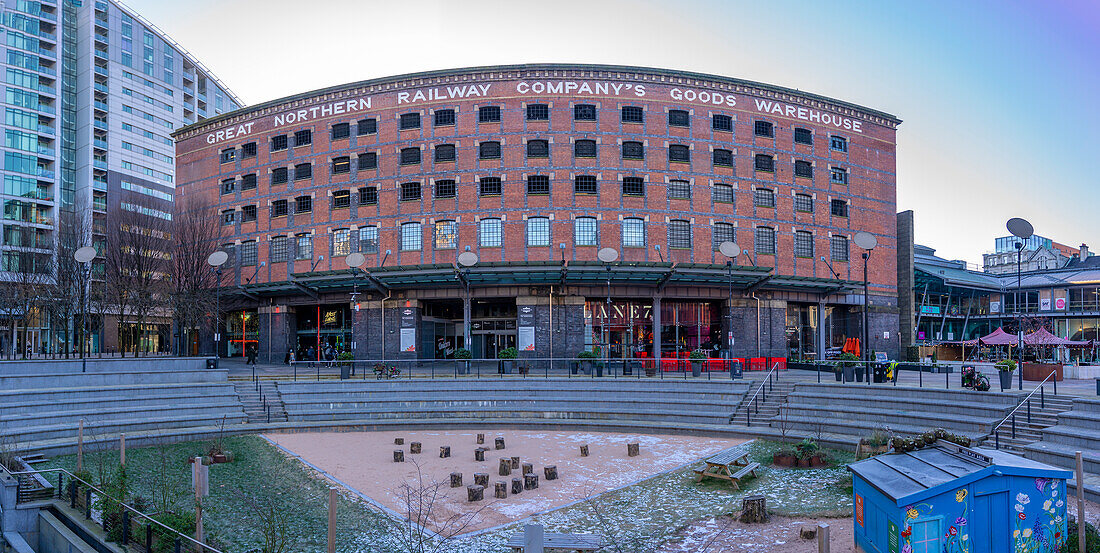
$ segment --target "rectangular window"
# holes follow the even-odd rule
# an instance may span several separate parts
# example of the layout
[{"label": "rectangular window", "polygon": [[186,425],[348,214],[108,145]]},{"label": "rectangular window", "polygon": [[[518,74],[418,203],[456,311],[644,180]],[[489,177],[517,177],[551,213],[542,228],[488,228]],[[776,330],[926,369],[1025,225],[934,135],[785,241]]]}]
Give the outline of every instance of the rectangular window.
[{"label": "rectangular window", "polygon": [[527,158],[545,158],[549,157],[549,148],[547,140],[529,140],[527,143]]},{"label": "rectangular window", "polygon": [[350,198],[351,196],[350,191],[344,190],[333,192],[333,208],[335,209],[350,208]]},{"label": "rectangular window", "polygon": [[832,167],[830,171],[830,182],[838,184],[848,184],[848,171],[844,168],[836,167]]},{"label": "rectangular window", "polygon": [[912,553],[940,553],[943,549],[941,537],[944,533],[940,527],[940,519],[934,519],[919,521],[915,521],[911,523],[911,533]]},{"label": "rectangular window", "polygon": [[731,116],[720,114],[714,114],[712,117],[712,130],[717,131],[732,132],[733,128],[733,120]]},{"label": "rectangular window", "polygon": [[479,143],[479,159],[501,159],[501,146],[499,142],[493,141],[488,141]]},{"label": "rectangular window", "polygon": [[574,144],[574,151],[575,157],[582,158],[593,158],[597,156],[597,148],[595,140],[576,140]]},{"label": "rectangular window", "polygon": [[312,211],[312,196],[300,196],[295,199],[295,213],[307,213]]},{"label": "rectangular window", "polygon": [[332,139],[336,140],[348,138],[350,135],[350,123],[337,123],[332,126],[331,134],[332,132]]},{"label": "rectangular window", "polygon": [[732,151],[724,149],[715,149],[712,153],[712,161],[714,166],[733,167],[733,156]]},{"label": "rectangular window", "polygon": [[295,147],[310,145],[312,142],[312,131],[308,129],[297,131],[294,134],[294,143]]},{"label": "rectangular window", "polygon": [[435,189],[434,198],[454,198],[456,195],[456,182],[453,180],[437,180],[435,183]]},{"label": "rectangular window", "polygon": [[833,199],[830,203],[831,214],[835,217],[849,217],[849,205],[847,201],[838,199]]},{"label": "rectangular window", "polygon": [[734,189],[732,185],[724,184],[715,184],[712,189],[712,201],[718,203],[734,203],[735,200],[734,195]]},{"label": "rectangular window", "polygon": [[527,246],[531,247],[550,246],[550,227],[549,218],[545,217],[530,217],[527,221]]},{"label": "rectangular window", "polygon": [[257,142],[250,142],[242,145],[241,150],[241,157],[246,158],[257,157]]},{"label": "rectangular window", "polygon": [[814,255],[813,238],[812,232],[804,231],[796,231],[794,235],[794,249],[793,253],[796,258],[807,258],[812,259]]},{"label": "rectangular window", "polygon": [[378,227],[373,225],[359,228],[359,249],[360,253],[369,254],[374,254],[379,253],[379,242]]},{"label": "rectangular window", "polygon": [[597,119],[596,112],[596,106],[591,104],[578,104],[574,106],[574,119],[578,121],[594,121]]},{"label": "rectangular window", "polygon": [[802,160],[796,160],[794,166],[794,172],[796,177],[811,178],[813,177],[813,166],[811,162]]},{"label": "rectangular window", "polygon": [[335,174],[349,173],[351,165],[350,162],[350,158],[346,156],[343,156],[332,159],[332,173]]},{"label": "rectangular window", "polygon": [[421,199],[421,182],[408,182],[400,184],[400,193],[401,191],[400,200],[403,201],[412,201]]},{"label": "rectangular window", "polygon": [[773,123],[766,121],[755,121],[754,126],[754,132],[755,136],[772,138],[774,135],[774,127]]},{"label": "rectangular window", "polygon": [[575,242],[576,246],[598,246],[598,230],[597,219],[593,217],[579,217],[575,219],[574,226]]},{"label": "rectangular window", "polygon": [[287,135],[276,135],[271,138],[271,151],[279,151],[286,150],[288,146],[288,139]]},{"label": "rectangular window", "polygon": [[221,194],[232,194],[235,190],[235,179],[231,178],[227,179],[224,179],[221,184]]},{"label": "rectangular window", "polygon": [[230,209],[228,210],[224,210],[221,212],[222,216],[222,226],[228,226],[233,225],[235,221],[235,210]]},{"label": "rectangular window", "polygon": [[530,121],[549,120],[549,106],[546,104],[529,104],[526,108],[526,119]]},{"label": "rectangular window", "polygon": [[350,238],[350,229],[337,229],[333,231],[332,238],[332,256],[335,257],[347,256],[351,253]]},{"label": "rectangular window", "polygon": [[255,266],[257,263],[257,243],[252,240],[242,242],[239,248],[241,264],[243,266]]},{"label": "rectangular window", "polygon": [[813,212],[814,208],[813,203],[813,196],[806,194],[796,194],[794,197],[794,203],[793,207],[796,212]]},{"label": "rectangular window", "polygon": [[220,163],[230,163],[236,160],[236,150],[233,148],[229,148],[221,150],[220,155]]},{"label": "rectangular window", "polygon": [[755,253],[763,255],[774,255],[776,251],[775,231],[772,227],[756,227],[754,234],[754,241]]},{"label": "rectangular window", "polygon": [[373,118],[365,118],[367,119],[362,119],[357,122],[357,135],[365,135],[377,133],[377,120]]},{"label": "rectangular window", "polygon": [[501,110],[499,106],[481,106],[478,111],[478,119],[479,123],[492,123],[501,121]]},{"label": "rectangular window", "polygon": [[720,251],[720,245],[724,242],[736,242],[735,237],[735,228],[732,224],[726,223],[715,223],[712,232],[712,249],[716,252]]},{"label": "rectangular window", "polygon": [[771,208],[776,208],[775,195],[773,190],[765,188],[758,188],[754,190],[754,204],[756,207]]},{"label": "rectangular window", "polygon": [[295,180],[299,180],[308,179],[312,177],[312,165],[308,163],[301,164],[295,165],[295,171],[294,176]]},{"label": "rectangular window", "polygon": [[378,193],[376,187],[361,187],[359,190],[359,205],[374,205],[378,203]]},{"label": "rectangular window", "polygon": [[623,106],[621,112],[621,122],[626,123],[644,123],[644,112],[643,108],[634,106]]},{"label": "rectangular window", "polygon": [[575,177],[574,188],[575,194],[598,194],[597,180],[596,176],[588,175],[579,175]]},{"label": "rectangular window", "polygon": [[288,169],[285,167],[278,167],[272,169],[271,176],[271,185],[282,184],[288,182]]},{"label": "rectangular window", "polygon": [[550,192],[550,178],[546,175],[531,175],[527,177],[527,195],[548,195]]},{"label": "rectangular window", "polygon": [[644,219],[639,218],[624,218],[622,224],[622,241],[624,247],[645,247]]},{"label": "rectangular window", "polygon": [[479,180],[479,194],[482,196],[499,196],[502,192],[502,186],[501,179],[497,177],[484,177]]},{"label": "rectangular window", "polygon": [[690,119],[689,112],[684,110],[669,110],[668,115],[668,125],[678,127],[690,127]]},{"label": "rectangular window", "polygon": [[456,118],[454,109],[439,109],[434,112],[434,126],[451,126],[455,125]]},{"label": "rectangular window", "polygon": [[286,216],[288,212],[288,205],[287,200],[274,200],[271,205],[271,209],[272,217],[274,218]]},{"label": "rectangular window", "polygon": [[692,236],[690,222],[685,220],[671,220],[668,225],[668,245],[670,249],[690,249],[692,246]]},{"label": "rectangular window", "polygon": [[624,177],[622,183],[622,194],[625,196],[645,196],[645,182],[643,178],[637,177]]},{"label": "rectangular window", "polygon": [[399,125],[399,130],[405,130],[420,128],[421,124],[420,117],[420,113],[412,113],[400,114]]},{"label": "rectangular window", "polygon": [[811,130],[804,128],[794,128],[794,143],[798,144],[802,144],[813,145],[813,134]]},{"label": "rectangular window", "polygon": [[421,160],[421,151],[419,147],[413,147],[409,148],[403,148],[400,152],[400,157],[401,165],[411,165],[420,164]]},{"label": "rectangular window", "polygon": [[446,162],[455,161],[456,157],[455,145],[451,144],[439,144],[434,147],[434,160],[437,162]]},{"label": "rectangular window", "polygon": [[295,236],[296,243],[295,260],[312,260],[312,235],[307,233],[303,233]]},{"label": "rectangular window", "polygon": [[481,247],[500,247],[502,243],[502,224],[500,219],[493,218],[484,219],[479,222],[479,238]]},{"label": "rectangular window", "polygon": [[837,136],[830,136],[830,147],[831,149],[844,152],[848,152],[848,142],[845,137]]},{"label": "rectangular window", "polygon": [[404,251],[413,251],[422,249],[422,231],[421,223],[417,222],[411,222],[407,223],[403,223],[400,228],[400,249]]},{"label": "rectangular window", "polygon": [[622,159],[634,159],[639,160],[644,159],[644,150],[642,142],[630,141],[622,142]]},{"label": "rectangular window", "polygon": [[688,146],[684,145],[670,145],[668,150],[669,162],[681,162],[685,163],[690,162],[690,150]]},{"label": "rectangular window", "polygon": [[368,170],[377,168],[377,154],[374,152],[366,152],[358,154],[358,163],[357,165],[359,170]]},{"label": "rectangular window", "polygon": [[774,172],[774,159],[771,155],[763,154],[758,154],[754,156],[754,168],[756,171],[769,172]]},{"label": "rectangular window", "polygon": [[835,235],[830,238],[830,256],[832,261],[849,261],[849,250],[848,239],[844,236]]},{"label": "rectangular window", "polygon": [[681,180],[672,180],[668,182],[667,193],[669,198],[686,199],[690,199],[691,195],[691,187],[689,181]]},{"label": "rectangular window", "polygon": [[241,218],[242,222],[253,222],[257,220],[257,205],[244,205],[241,209]]},{"label": "rectangular window", "polygon": [[434,229],[434,246],[436,250],[451,249],[457,249],[457,226],[455,221],[451,220],[444,221],[436,221]]},{"label": "rectangular window", "polygon": [[288,261],[289,257],[289,240],[287,236],[273,236],[270,241],[269,258],[272,263],[282,263]]}]

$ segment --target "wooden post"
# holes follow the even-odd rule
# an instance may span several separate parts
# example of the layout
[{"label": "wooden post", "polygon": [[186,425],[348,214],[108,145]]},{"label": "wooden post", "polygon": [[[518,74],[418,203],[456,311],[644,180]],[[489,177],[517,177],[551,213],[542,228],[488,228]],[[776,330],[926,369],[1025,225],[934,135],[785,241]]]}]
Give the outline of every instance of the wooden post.
[{"label": "wooden post", "polygon": [[507,498],[508,492],[507,490],[508,486],[507,482],[500,481],[494,483],[495,492],[494,494],[495,498],[500,499]]},{"label": "wooden post", "polygon": [[505,441],[503,437],[496,437],[495,440],[495,449],[500,450],[505,449]]},{"label": "wooden post", "polygon": [[488,485],[488,473],[474,473],[474,481],[475,485],[478,485],[484,487]]},{"label": "wooden post", "polygon": [[559,477],[558,476],[556,465],[552,465],[544,467],[544,474],[546,481],[555,480]]},{"label": "wooden post", "polygon": [[637,456],[640,454],[639,447],[639,443],[627,443],[627,453],[629,457]]},{"label": "wooden post", "polygon": [[526,475],[532,473],[533,473],[533,464],[531,463],[522,463],[522,469],[521,474]]},{"label": "wooden post", "polygon": [[544,529],[542,525],[534,524],[529,524],[524,527],[524,544],[523,553],[544,553]]},{"label": "wooden post", "polygon": [[524,489],[529,490],[538,489],[538,475],[533,473],[524,474]]},{"label": "wooden post", "polygon": [[451,472],[450,475],[450,487],[453,488],[462,487],[463,474],[460,472]]},{"label": "wooden post", "polygon": [[420,454],[422,449],[421,442],[410,442],[410,454]]},{"label": "wooden post", "polygon": [[484,486],[475,484],[467,486],[468,494],[468,502],[474,502],[481,501],[484,497]]},{"label": "wooden post", "polygon": [[520,457],[516,456],[514,456],[510,458],[511,462],[511,468],[514,469],[519,469],[520,467]]},{"label": "wooden post", "polygon": [[511,463],[510,459],[506,458],[501,458],[499,461],[499,465],[498,474],[501,476],[507,476],[511,474]]},{"label": "wooden post", "polygon": [[396,437],[394,440],[394,444],[397,445],[403,445],[404,443],[404,438],[402,437]]},{"label": "wooden post", "polygon": [[335,553],[337,511],[337,502],[338,498],[336,488],[329,488],[328,507],[328,522],[327,545],[327,553]]},{"label": "wooden post", "polygon": [[450,456],[450,450],[451,450],[450,446],[440,446],[440,458],[449,458]]},{"label": "wooden post", "polygon": [[120,434],[120,466],[125,467],[126,463],[126,448],[125,433]]},{"label": "wooden post", "polygon": [[511,492],[513,495],[518,494],[522,492],[524,488],[524,484],[522,478],[514,477],[511,482]]},{"label": "wooden post", "polygon": [[742,511],[739,520],[744,523],[763,523],[768,521],[768,515],[766,505],[766,498],[762,495],[753,495],[742,498]]},{"label": "wooden post", "polygon": [[1086,543],[1086,536],[1085,532],[1086,526],[1084,494],[1084,480],[1082,451],[1075,451],[1076,475],[1077,515],[1078,527],[1078,551],[1082,552],[1086,551],[1085,547]]},{"label": "wooden post", "polygon": [[202,512],[202,498],[204,495],[204,482],[203,478],[204,474],[202,463],[195,463],[191,465],[193,473],[194,495],[196,513],[195,520],[196,527],[195,534],[195,539],[201,543],[204,541],[204,530]]},{"label": "wooden post", "polygon": [[580,454],[583,458],[589,456],[589,445],[585,444],[587,445],[581,445],[580,448]]},{"label": "wooden post", "polygon": [[404,451],[399,449],[393,451],[393,458],[394,462],[404,462]]},{"label": "wooden post", "polygon": [[819,553],[830,553],[830,528],[828,524],[824,523],[819,523],[817,532],[818,550]]},{"label": "wooden post", "polygon": [[478,433],[476,439],[476,443],[480,445],[485,443],[485,434],[482,433]]},{"label": "wooden post", "polygon": [[78,425],[78,437],[77,460],[77,465],[76,472],[81,473],[83,466],[83,437],[84,419],[80,418]]},{"label": "wooden post", "polygon": [[485,460],[485,454],[486,448],[480,448],[480,447],[475,450],[475,461],[484,462]]}]

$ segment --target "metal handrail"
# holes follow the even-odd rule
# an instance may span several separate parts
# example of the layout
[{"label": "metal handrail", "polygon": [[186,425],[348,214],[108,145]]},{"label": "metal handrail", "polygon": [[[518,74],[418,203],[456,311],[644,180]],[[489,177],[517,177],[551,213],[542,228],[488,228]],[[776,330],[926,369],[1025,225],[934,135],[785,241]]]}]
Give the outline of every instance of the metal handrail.
[{"label": "metal handrail", "polygon": [[[765,376],[764,379],[754,392],[752,396],[745,402],[743,404],[746,408],[746,420],[747,426],[751,426],[751,417],[752,405],[756,398],[762,391],[765,385],[770,385],[773,374],[776,374],[776,380],[778,380],[777,372],[779,365],[777,361]],[[766,398],[766,392],[764,396]]]},{"label": "metal handrail", "polygon": [[1031,396],[1040,391],[1047,380],[1056,375],[1055,371],[1051,371],[1046,378],[1041,381],[1039,385],[1026,396],[1023,399],[1010,413],[1003,418],[1001,422],[990,431],[990,434],[993,434],[1011,418],[1016,412],[1018,410],[1030,401]]},{"label": "metal handrail", "polygon": [[52,472],[68,474],[70,482],[75,481],[80,482],[99,496],[105,498],[118,504],[126,510],[146,520],[150,523],[160,527],[177,536],[177,539],[182,539],[211,553],[223,553],[223,552],[176,530],[160,522],[117,499],[112,497],[100,489],[63,468],[53,468],[49,469],[34,470],[15,472],[9,472],[9,474],[16,477],[21,476],[29,476]]}]

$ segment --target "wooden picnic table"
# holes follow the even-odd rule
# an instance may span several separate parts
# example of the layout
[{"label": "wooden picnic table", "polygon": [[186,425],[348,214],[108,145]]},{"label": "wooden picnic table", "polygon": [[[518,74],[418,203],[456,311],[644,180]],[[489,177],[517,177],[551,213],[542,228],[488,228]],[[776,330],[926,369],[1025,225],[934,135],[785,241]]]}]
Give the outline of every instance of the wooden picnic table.
[{"label": "wooden picnic table", "polygon": [[714,478],[729,481],[735,488],[739,489],[738,481],[748,475],[756,476],[755,472],[761,464],[754,462],[750,462],[748,458],[751,441],[712,456],[704,460],[704,466],[695,470],[697,483],[705,478]]},{"label": "wooden picnic table", "polygon": [[[544,548],[548,550],[554,549],[581,552],[593,552],[604,546],[603,541],[601,537],[591,534],[572,534],[544,533]],[[524,533],[512,534],[506,545],[515,552],[523,551],[524,545]]]}]

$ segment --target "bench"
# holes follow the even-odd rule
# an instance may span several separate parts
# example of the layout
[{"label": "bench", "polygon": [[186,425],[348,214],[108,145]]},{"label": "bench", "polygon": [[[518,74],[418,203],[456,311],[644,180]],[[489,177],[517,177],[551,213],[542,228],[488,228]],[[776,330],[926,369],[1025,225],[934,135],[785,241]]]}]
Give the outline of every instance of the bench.
[{"label": "bench", "polygon": [[[581,552],[593,552],[604,546],[602,537],[590,534],[574,534],[544,533],[544,549],[550,550],[554,549]],[[521,552],[524,548],[524,533],[516,533],[509,538],[507,545],[514,552]]]},{"label": "bench", "polygon": [[714,478],[730,482],[735,488],[739,490],[739,481],[749,475],[756,478],[756,471],[761,465],[756,462],[749,462],[748,458],[751,441],[736,447],[719,453],[704,460],[704,466],[693,471],[696,475],[696,482],[700,482],[705,478]]}]

